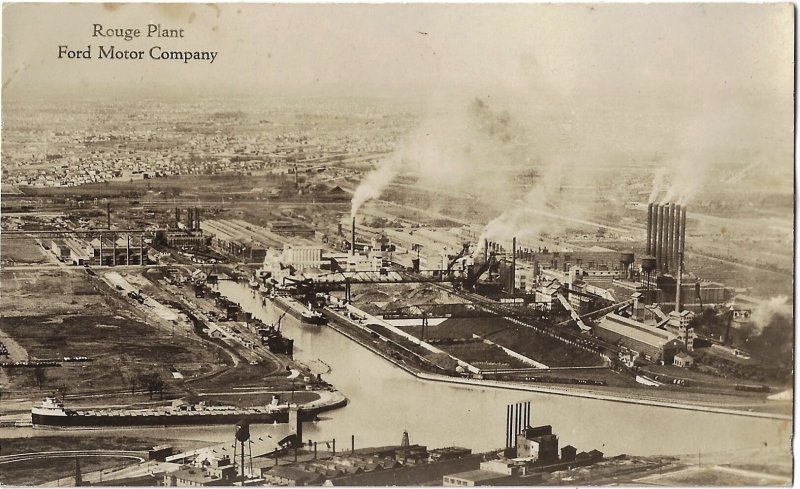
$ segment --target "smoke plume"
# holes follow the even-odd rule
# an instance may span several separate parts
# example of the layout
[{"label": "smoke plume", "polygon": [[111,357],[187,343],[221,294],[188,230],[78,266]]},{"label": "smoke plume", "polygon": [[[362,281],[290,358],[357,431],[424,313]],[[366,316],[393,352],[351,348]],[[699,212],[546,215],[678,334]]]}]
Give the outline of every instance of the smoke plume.
[{"label": "smoke plume", "polygon": [[791,319],[793,311],[788,296],[780,295],[770,299],[770,300],[761,304],[754,309],[750,319],[759,334],[771,323],[775,317]]},{"label": "smoke plume", "polygon": [[721,172],[731,171],[730,157],[740,149],[736,146],[749,139],[747,117],[742,110],[732,107],[723,110],[707,110],[681,124],[676,134],[671,157],[659,163],[659,167],[655,170],[649,202],[662,204],[667,203],[686,204],[695,197],[712,176],[719,177]]},{"label": "smoke plume", "polygon": [[479,197],[509,189],[508,166],[520,164],[521,151],[517,143],[525,132],[508,111],[495,109],[478,97],[469,101],[461,100],[439,108],[426,115],[411,132],[403,138],[389,157],[384,160],[364,178],[355,191],[352,199],[351,218],[368,201],[379,198],[389,185],[402,175],[412,178],[417,186],[436,191],[442,195],[449,191],[455,195]]},{"label": "smoke plume", "polygon": [[373,170],[367,175],[354,192],[351,202],[351,218],[354,218],[360,207],[366,202],[370,200],[379,198],[381,194],[398,174],[401,168],[401,164],[397,155],[394,155],[384,160]]}]

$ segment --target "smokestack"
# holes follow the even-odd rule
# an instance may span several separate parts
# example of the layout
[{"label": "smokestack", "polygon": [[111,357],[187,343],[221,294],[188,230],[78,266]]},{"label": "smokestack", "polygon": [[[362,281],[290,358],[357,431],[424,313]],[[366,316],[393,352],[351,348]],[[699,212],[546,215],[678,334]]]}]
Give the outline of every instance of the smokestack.
[{"label": "smokestack", "polygon": [[140,234],[140,265],[144,266],[146,263],[144,248],[144,236]]},{"label": "smokestack", "polygon": [[646,253],[646,254],[651,256],[652,252],[652,238],[653,216],[653,203],[648,203],[647,228]]},{"label": "smokestack", "polygon": [[112,235],[112,259],[113,259],[112,263],[115,267],[117,265],[117,261],[116,242],[116,235]]},{"label": "smokestack", "polygon": [[676,204],[674,220],[674,236],[672,254],[673,252],[675,267],[677,271],[679,259],[680,244],[681,224],[680,226],[682,206],[680,204]]},{"label": "smokestack", "polygon": [[180,208],[179,207],[175,207],[175,228],[178,229],[179,227],[181,212]]},{"label": "smokestack", "polygon": [[515,290],[515,284],[516,262],[516,237],[512,237],[512,261],[510,283],[510,290],[513,294]]},{"label": "smokestack", "polygon": [[663,227],[664,208],[659,205],[655,208],[657,215],[656,219],[655,246],[656,270],[659,275],[662,271],[662,249]]},{"label": "smokestack", "polygon": [[680,240],[679,255],[683,256],[685,253],[685,245],[686,223],[686,210],[685,206],[681,208],[680,231]]},{"label": "smokestack", "polygon": [[200,208],[195,208],[195,216],[194,214],[195,225],[194,229],[199,231],[200,227]]},{"label": "smokestack", "polygon": [[354,256],[355,254],[355,241],[356,237],[355,232],[355,221],[356,223],[355,217],[352,218],[352,222],[351,251]]},{"label": "smokestack", "polygon": [[488,239],[484,239],[484,261],[485,263],[488,259],[488,251],[489,244]]},{"label": "smokestack", "polygon": [[675,205],[670,203],[667,211],[668,215],[666,232],[667,236],[665,244],[665,269],[668,271],[675,271],[673,253],[674,231]]},{"label": "smokestack", "polygon": [[662,223],[662,258],[661,273],[663,274],[667,272],[667,263],[669,254],[667,241],[669,234],[668,228],[669,230],[669,204],[663,204],[663,209],[664,215]]},{"label": "smokestack", "polygon": [[681,310],[681,298],[682,276],[682,255],[683,254],[679,253],[677,259],[677,281],[675,305],[675,312],[680,314]]},{"label": "smokestack", "polygon": [[127,237],[126,256],[126,265],[130,265],[130,253],[131,249],[130,242],[130,236],[128,233]]},{"label": "smokestack", "polygon": [[111,215],[110,202],[107,202],[107,229],[110,229],[111,227]]}]

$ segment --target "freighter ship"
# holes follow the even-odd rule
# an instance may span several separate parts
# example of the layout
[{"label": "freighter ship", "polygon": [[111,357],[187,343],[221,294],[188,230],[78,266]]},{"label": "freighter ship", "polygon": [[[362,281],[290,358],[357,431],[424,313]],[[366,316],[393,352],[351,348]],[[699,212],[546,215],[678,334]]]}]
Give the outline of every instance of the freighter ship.
[{"label": "freighter ship", "polygon": [[[39,426],[78,427],[199,425],[232,424],[242,421],[255,424],[288,423],[290,409],[288,404],[278,404],[275,399],[270,405],[247,408],[240,408],[232,406],[209,406],[202,403],[195,405],[186,404],[176,407],[160,407],[148,409],[113,409],[75,410],[65,409],[61,401],[53,397],[48,397],[39,405],[32,408],[32,425]],[[346,398],[337,391],[332,391],[325,402],[314,402],[298,408],[298,416],[301,421],[314,421],[318,413],[344,406],[347,402]]]}]

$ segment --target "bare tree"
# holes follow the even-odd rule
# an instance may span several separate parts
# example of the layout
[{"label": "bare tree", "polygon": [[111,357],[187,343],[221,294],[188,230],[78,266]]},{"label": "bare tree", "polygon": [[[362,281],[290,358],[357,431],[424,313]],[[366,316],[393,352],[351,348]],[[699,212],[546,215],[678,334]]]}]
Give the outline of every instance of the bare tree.
[{"label": "bare tree", "polygon": [[37,387],[41,389],[47,379],[47,375],[46,370],[42,367],[38,366],[34,368],[33,373],[35,381],[36,381]]}]

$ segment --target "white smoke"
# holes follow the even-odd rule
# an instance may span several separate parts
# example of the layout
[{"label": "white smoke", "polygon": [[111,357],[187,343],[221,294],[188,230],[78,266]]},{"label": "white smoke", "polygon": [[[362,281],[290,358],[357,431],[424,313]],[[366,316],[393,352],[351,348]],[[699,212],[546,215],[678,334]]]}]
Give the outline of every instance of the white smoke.
[{"label": "white smoke", "polygon": [[761,304],[754,309],[750,319],[752,323],[756,328],[758,333],[762,332],[776,316],[780,317],[791,318],[793,313],[791,305],[787,296],[783,295],[779,295]]},{"label": "white smoke", "polygon": [[737,141],[748,139],[746,115],[737,108],[730,107],[725,110],[715,110],[701,111],[681,125],[673,145],[672,156],[665,161],[659,163],[659,167],[655,170],[649,203],[674,203],[684,205],[691,201],[709,180],[713,176],[719,177],[720,172],[730,169],[728,158],[736,152]]},{"label": "white smoke", "polygon": [[455,101],[433,113],[428,114],[397,146],[391,156],[384,160],[364,178],[355,191],[352,199],[351,218],[368,201],[379,198],[388,186],[401,174],[414,178],[417,185],[428,190],[435,189],[443,193],[447,191],[463,195],[480,196],[508,190],[509,183],[505,166],[519,161],[521,153],[515,143],[521,136],[523,132],[508,112],[495,110],[476,97],[470,101],[464,100]]},{"label": "white smoke", "polygon": [[370,200],[379,198],[382,193],[390,183],[394,180],[401,170],[401,161],[396,154],[384,160],[364,178],[355,191],[351,201],[351,218],[355,217],[357,212],[364,203]]}]

